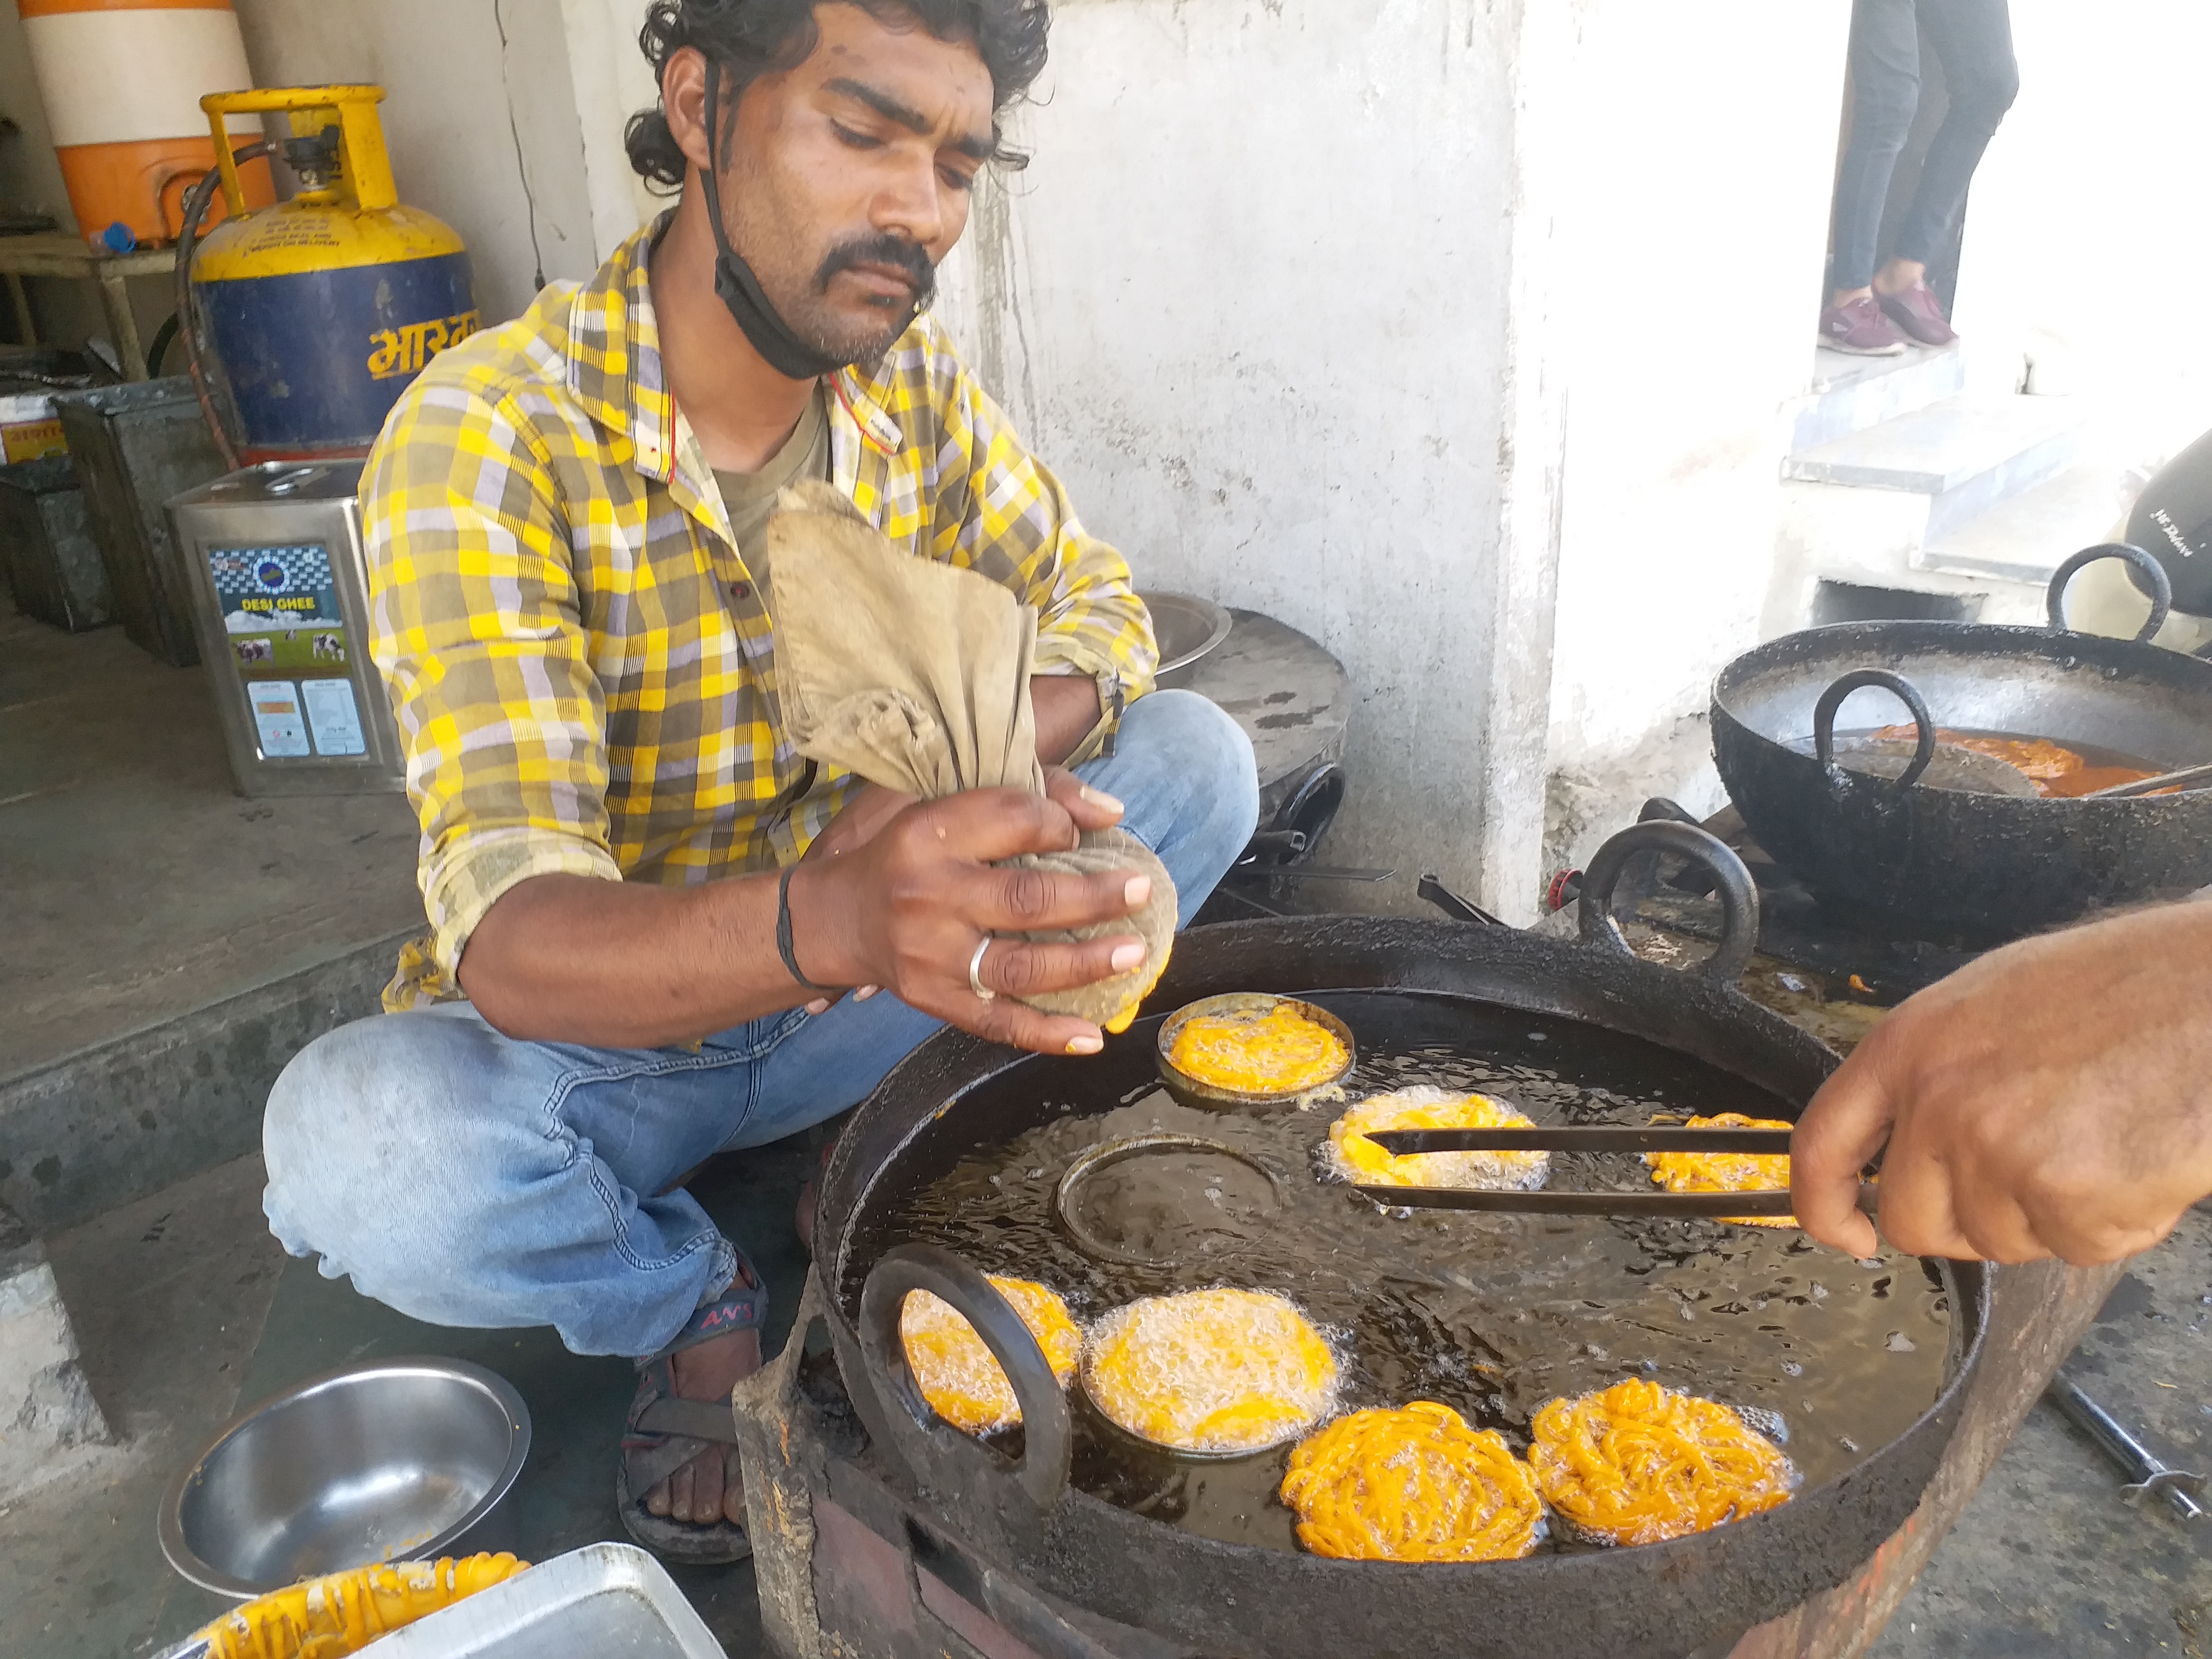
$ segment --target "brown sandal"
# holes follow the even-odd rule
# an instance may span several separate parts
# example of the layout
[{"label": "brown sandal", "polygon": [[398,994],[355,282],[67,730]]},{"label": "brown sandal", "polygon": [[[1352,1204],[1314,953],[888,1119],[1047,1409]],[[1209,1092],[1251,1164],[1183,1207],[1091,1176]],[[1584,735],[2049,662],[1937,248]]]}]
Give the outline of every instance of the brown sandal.
[{"label": "brown sandal", "polygon": [[722,1518],[703,1524],[653,1516],[643,1507],[647,1493],[713,1446],[738,1443],[733,1413],[727,1401],[692,1401],[675,1395],[671,1356],[702,1342],[743,1330],[761,1330],[767,1313],[767,1291],[750,1263],[739,1255],[737,1277],[720,1298],[696,1310],[677,1336],[658,1353],[636,1362],[641,1381],[626,1419],[615,1479],[617,1510],[625,1528],[638,1543],[665,1559],[696,1565],[724,1565],[749,1558],[752,1549],[745,1529]]}]

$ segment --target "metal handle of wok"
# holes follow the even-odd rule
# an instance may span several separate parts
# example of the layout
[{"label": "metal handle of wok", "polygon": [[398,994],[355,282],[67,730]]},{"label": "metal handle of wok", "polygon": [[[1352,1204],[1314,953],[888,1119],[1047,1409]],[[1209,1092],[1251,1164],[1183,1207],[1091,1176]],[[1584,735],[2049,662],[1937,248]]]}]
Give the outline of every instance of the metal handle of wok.
[{"label": "metal handle of wok", "polygon": [[[942,1247],[911,1243],[887,1252],[868,1273],[860,1296],[858,1332],[867,1380],[904,1450],[924,1449],[933,1468],[915,1468],[916,1475],[989,1482],[996,1490],[1011,1479],[1040,1512],[1049,1511],[1067,1486],[1073,1425],[1065,1396],[1042,1349],[1013,1307],[971,1263]],[[927,1404],[907,1363],[898,1326],[906,1296],[917,1289],[939,1296],[969,1322],[1009,1378],[1022,1414],[1024,1452],[1018,1462],[944,1422]]]},{"label": "metal handle of wok", "polygon": [[1872,686],[1889,690],[1905,704],[1916,727],[1915,752],[1911,762],[1893,784],[1900,792],[1917,781],[1935,757],[1937,728],[1925,699],[1915,686],[1902,676],[1888,670],[1869,668],[1854,671],[1839,677],[1822,694],[1815,706],[1814,716],[1814,758],[1832,776],[1840,776],[1841,769],[1833,761],[1834,721],[1843,702],[1855,691]]},{"label": "metal handle of wok", "polygon": [[2140,547],[2126,543],[2110,543],[2085,548],[2068,558],[2054,573],[2046,596],[2048,623],[2054,631],[2069,631],[2064,612],[2064,595],[2074,576],[2087,565],[2111,557],[2124,560],[2144,578],[2152,603],[2150,616],[2134,638],[2137,643],[2150,641],[2166,621],[2172,607],[2172,590],[2169,574],[2154,556]]},{"label": "metal handle of wok", "polygon": [[1629,858],[1640,852],[1672,853],[1692,860],[1712,873],[1724,911],[1721,938],[1711,957],[1691,970],[1723,986],[1733,985],[1747,967],[1757,944],[1759,927],[1759,902],[1754,881],[1741,859],[1725,843],[1702,828],[1677,822],[1656,820],[1632,824],[1607,841],[1592,858],[1583,878],[1577,924],[1581,939],[1626,955],[1634,955],[1612,913],[1612,898]]}]

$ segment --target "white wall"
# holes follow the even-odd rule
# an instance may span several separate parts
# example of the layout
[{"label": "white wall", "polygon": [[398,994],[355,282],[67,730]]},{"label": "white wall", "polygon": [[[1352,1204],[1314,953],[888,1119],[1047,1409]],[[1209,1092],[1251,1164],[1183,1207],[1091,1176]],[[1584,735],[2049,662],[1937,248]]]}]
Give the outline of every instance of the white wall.
[{"label": "white wall", "polygon": [[[31,66],[22,22],[15,5],[0,4],[0,113],[13,118],[20,130],[15,137],[0,140],[0,198],[54,216],[62,231],[75,233],[76,226]],[[97,293],[89,283],[26,278],[26,287],[41,343],[76,345],[91,333],[106,331]],[[133,283],[141,316],[142,338],[150,342],[159,315],[158,283]],[[0,295],[10,334],[15,326],[12,306]]]},{"label": "white wall", "polygon": [[27,40],[15,6],[0,7],[0,114],[13,118],[21,131],[13,139],[0,139],[0,198],[55,215],[65,230],[74,228],[61,173],[29,60]]},{"label": "white wall", "polygon": [[2122,465],[2158,460],[2212,424],[2212,325],[2206,317],[2207,273],[2212,273],[2212,220],[2203,210],[2212,146],[2205,122],[2204,66],[2212,61],[2212,8],[2197,0],[2106,0],[2086,9],[2070,0],[2012,0],[2011,14],[2022,90],[1976,174],[1966,217],[1957,304],[1961,331],[2015,368],[2021,356],[2033,361],[2033,390],[2085,398],[2101,419],[2100,442]]},{"label": "white wall", "polygon": [[984,193],[967,245],[949,265],[942,315],[1035,448],[1063,475],[1088,525],[1126,550],[1142,581],[1267,611],[1316,636],[1346,661],[1358,699],[1348,750],[1357,780],[1332,855],[1436,869],[1464,881],[1478,865],[1494,614],[1511,131],[1505,65],[1514,10],[1459,0],[1389,0],[1358,18],[1305,0],[1069,0],[1056,13],[1051,66],[1011,131],[1036,156],[1029,171]]},{"label": "white wall", "polygon": [[[402,201],[434,213],[453,227],[469,246],[480,309],[487,323],[516,315],[533,296],[537,259],[548,279],[586,277],[598,264],[578,118],[560,7],[540,0],[235,0],[256,81],[264,86],[369,82],[388,89],[380,110]],[[535,254],[525,173],[535,208]]]},{"label": "white wall", "polygon": [[1551,796],[1543,864],[1577,865],[1650,793],[1673,794],[1698,811],[1720,804],[1704,717],[1711,678],[1728,659],[1756,642],[1774,554],[1784,405],[1808,386],[1826,232],[1850,6],[1847,0],[1708,0],[1692,7],[1654,7],[1644,0],[1577,0],[1575,53],[1547,96],[1565,100],[1576,118],[1553,125],[1559,158],[1549,311],[1533,319],[1553,369],[1568,385],[1549,738]]},{"label": "white wall", "polygon": [[579,123],[585,189],[590,207],[593,244],[602,259],[624,238],[653,217],[665,204],[630,167],[622,137],[629,116],[657,101],[658,82],[637,42],[648,0],[561,0],[561,12]]}]

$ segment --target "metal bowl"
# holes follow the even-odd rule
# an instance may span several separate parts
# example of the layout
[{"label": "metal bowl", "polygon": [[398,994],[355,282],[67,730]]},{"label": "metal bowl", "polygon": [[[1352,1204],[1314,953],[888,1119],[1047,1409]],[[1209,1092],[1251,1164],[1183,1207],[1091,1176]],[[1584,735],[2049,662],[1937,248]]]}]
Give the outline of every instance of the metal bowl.
[{"label": "metal bowl", "polygon": [[[1155,1042],[1157,1072],[1170,1094],[1184,1105],[1198,1109],[1274,1106],[1304,1099],[1333,1087],[1352,1071],[1357,1058],[1356,1042],[1348,1026],[1336,1016],[1304,1000],[1263,993],[1238,992],[1202,998],[1178,1008],[1163,1021]],[[1250,1013],[1262,1016],[1276,1006],[1287,1006],[1305,1019],[1334,1033],[1344,1045],[1346,1058],[1341,1068],[1332,1075],[1297,1090],[1266,1091],[1231,1090],[1184,1073],[1170,1059],[1175,1042],[1183,1025],[1195,1017]]]},{"label": "metal bowl", "polygon": [[1171,687],[1188,681],[1190,665],[1220,645],[1234,625],[1230,613],[1219,605],[1197,597],[1171,592],[1144,592],[1139,594],[1151,615],[1160,659],[1155,679],[1159,685]]},{"label": "metal bowl", "polygon": [[305,1382],[256,1406],[227,1425],[170,1483],[159,1516],[159,1541],[171,1565],[184,1577],[209,1590],[241,1599],[262,1595],[312,1577],[393,1559],[435,1559],[474,1534],[469,1550],[482,1547],[489,1521],[520,1473],[532,1439],[528,1410],[511,1384],[480,1365],[443,1358],[408,1358],[344,1368]]}]

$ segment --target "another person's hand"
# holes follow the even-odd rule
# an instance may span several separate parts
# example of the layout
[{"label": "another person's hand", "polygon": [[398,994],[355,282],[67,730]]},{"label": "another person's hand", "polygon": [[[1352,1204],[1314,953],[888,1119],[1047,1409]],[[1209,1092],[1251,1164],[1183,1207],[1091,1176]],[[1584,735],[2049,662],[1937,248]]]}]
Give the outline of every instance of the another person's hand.
[{"label": "another person's hand", "polygon": [[[1086,1021],[1043,1013],[1014,999],[1087,984],[1129,970],[1142,960],[1143,943],[1133,932],[1066,944],[1019,941],[1003,934],[1078,927],[1126,917],[1149,896],[1149,879],[1131,872],[1086,877],[995,867],[1000,859],[1072,848],[1081,830],[1106,829],[1121,820],[1121,805],[1055,768],[1043,798],[1011,788],[975,791],[884,812],[866,834],[802,862],[790,887],[794,948],[806,976],[821,983],[882,986],[916,1008],[988,1038],[1048,1053],[1091,1053],[1103,1044],[1098,1028]],[[968,977],[976,945],[985,934],[994,935],[980,975],[994,1000],[977,999]]]},{"label": "another person's hand", "polygon": [[1876,1248],[1875,1229],[1854,1206],[1861,1168],[1882,1149],[1880,1230],[1893,1247],[1913,1254],[2020,1261],[2054,1255],[2082,1265],[2119,1260],[2162,1239],[2189,1206],[2212,1194],[2212,902],[2188,902],[2142,912],[2005,946],[1911,999],[1880,1023],[1807,1108],[1792,1141],[1795,1213],[1813,1237],[1863,1257]]}]

